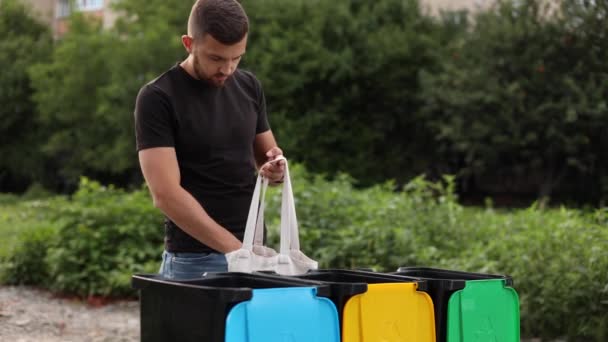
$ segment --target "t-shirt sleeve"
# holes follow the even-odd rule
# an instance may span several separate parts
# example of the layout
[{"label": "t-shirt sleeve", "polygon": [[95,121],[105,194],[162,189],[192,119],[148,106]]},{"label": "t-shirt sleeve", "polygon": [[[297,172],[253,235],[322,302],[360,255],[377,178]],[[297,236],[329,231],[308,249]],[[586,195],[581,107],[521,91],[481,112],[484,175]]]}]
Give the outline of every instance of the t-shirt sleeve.
[{"label": "t-shirt sleeve", "polygon": [[260,82],[256,79],[257,89],[257,105],[258,113],[256,129],[256,134],[262,133],[268,131],[270,127],[267,116],[266,104],[264,92]]},{"label": "t-shirt sleeve", "polygon": [[170,102],[163,92],[151,85],[147,85],[142,88],[137,96],[134,115],[135,115],[135,124],[136,146],[137,151],[149,148],[158,147],[175,147],[172,108]]}]

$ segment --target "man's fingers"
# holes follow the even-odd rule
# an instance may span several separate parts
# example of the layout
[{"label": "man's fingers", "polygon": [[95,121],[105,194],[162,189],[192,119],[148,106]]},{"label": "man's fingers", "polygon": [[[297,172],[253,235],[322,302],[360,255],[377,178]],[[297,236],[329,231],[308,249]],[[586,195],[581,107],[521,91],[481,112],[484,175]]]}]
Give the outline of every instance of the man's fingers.
[{"label": "man's fingers", "polygon": [[260,168],[260,174],[264,177],[268,179],[272,183],[279,183],[283,181],[286,162],[282,159],[275,159],[283,154],[281,149],[277,147],[273,147],[265,153],[269,160]]},{"label": "man's fingers", "polygon": [[264,174],[263,172],[262,176],[267,179],[272,183],[274,182],[278,182],[282,180],[283,178],[283,176],[279,176],[278,174]]},{"label": "man's fingers", "polygon": [[278,147],[274,147],[265,153],[268,158],[273,158],[279,155],[281,155],[283,154],[282,150]]},{"label": "man's fingers", "polygon": [[279,182],[283,179],[284,175],[284,169],[285,169],[283,161],[280,161],[275,163],[268,163],[263,166],[260,170],[260,174],[267,179],[272,182]]},{"label": "man's fingers", "polygon": [[271,172],[278,172],[284,170],[284,161],[282,160],[280,160],[276,162],[269,163],[268,169],[271,170],[273,171]]},{"label": "man's fingers", "polygon": [[264,168],[260,170],[260,172],[263,176],[274,177],[280,177],[283,175],[284,171],[284,169],[282,168],[277,168],[267,167],[269,168]]},{"label": "man's fingers", "polygon": [[285,167],[285,160],[279,159],[281,160],[271,160],[266,162],[262,167],[262,169],[269,169],[274,171],[272,172],[276,172],[283,171]]}]

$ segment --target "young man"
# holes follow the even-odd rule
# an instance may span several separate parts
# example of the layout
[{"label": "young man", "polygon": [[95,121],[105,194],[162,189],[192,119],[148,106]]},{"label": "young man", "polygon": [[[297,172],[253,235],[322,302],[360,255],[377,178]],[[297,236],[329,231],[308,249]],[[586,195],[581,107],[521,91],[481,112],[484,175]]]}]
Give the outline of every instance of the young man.
[{"label": "young man", "polygon": [[246,49],[249,23],[245,12],[237,0],[198,0],[193,6],[188,23],[188,35],[182,36],[182,43],[189,55],[186,59],[143,87],[137,96],[135,112],[136,141],[141,169],[152,195],[154,204],[165,214],[165,248],[160,273],[166,277],[176,279],[198,277],[209,271],[227,271],[225,254],[240,248],[255,182],[256,169],[272,183],[282,183],[285,162],[266,163],[282,155],[268,124],[264,94],[259,82],[252,73],[236,68]]}]

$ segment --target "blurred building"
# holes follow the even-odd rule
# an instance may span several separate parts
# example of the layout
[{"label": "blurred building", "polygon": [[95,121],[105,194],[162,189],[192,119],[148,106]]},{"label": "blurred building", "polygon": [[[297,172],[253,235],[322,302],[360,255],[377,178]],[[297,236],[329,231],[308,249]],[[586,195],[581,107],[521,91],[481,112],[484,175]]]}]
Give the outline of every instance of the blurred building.
[{"label": "blurred building", "polygon": [[[74,8],[70,9],[70,0],[21,0],[30,5],[38,16],[52,27],[55,37],[61,37],[67,30],[66,19],[71,10],[85,12],[100,19],[103,23],[104,27],[108,27],[112,25],[116,18],[116,13],[111,9],[110,2],[114,0],[73,0]],[[480,9],[486,8],[492,4],[495,0],[420,0],[422,6],[430,13],[437,14],[442,10],[461,10],[476,11]]]},{"label": "blurred building", "polygon": [[420,0],[421,5],[425,8],[429,10],[429,13],[436,14],[443,10],[456,11],[462,10],[466,10],[472,12],[477,11],[481,9],[488,8],[495,0]]},{"label": "blurred building", "polygon": [[[22,0],[24,3],[29,4],[34,12],[45,22],[51,26],[55,37],[61,37],[67,30],[67,18],[72,10],[83,12],[94,17],[99,19],[103,23],[104,27],[108,27],[112,25],[116,17],[116,13],[110,9],[110,3],[113,0],[76,0],[72,1],[68,0]],[[69,5],[73,2],[73,6]]]}]

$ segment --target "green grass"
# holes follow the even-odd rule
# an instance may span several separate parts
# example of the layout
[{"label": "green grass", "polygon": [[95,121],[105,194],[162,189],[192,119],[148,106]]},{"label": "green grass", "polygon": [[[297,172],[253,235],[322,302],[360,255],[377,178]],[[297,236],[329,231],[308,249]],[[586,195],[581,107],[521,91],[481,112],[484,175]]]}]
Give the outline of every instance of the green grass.
[{"label": "green grass", "polygon": [[43,226],[48,226],[50,218],[49,217],[52,213],[54,204],[64,199],[61,197],[48,198],[38,199],[29,199],[25,200],[15,195],[4,194],[0,194],[0,259],[9,256],[11,252],[18,243],[20,235],[28,231],[33,231]]}]

